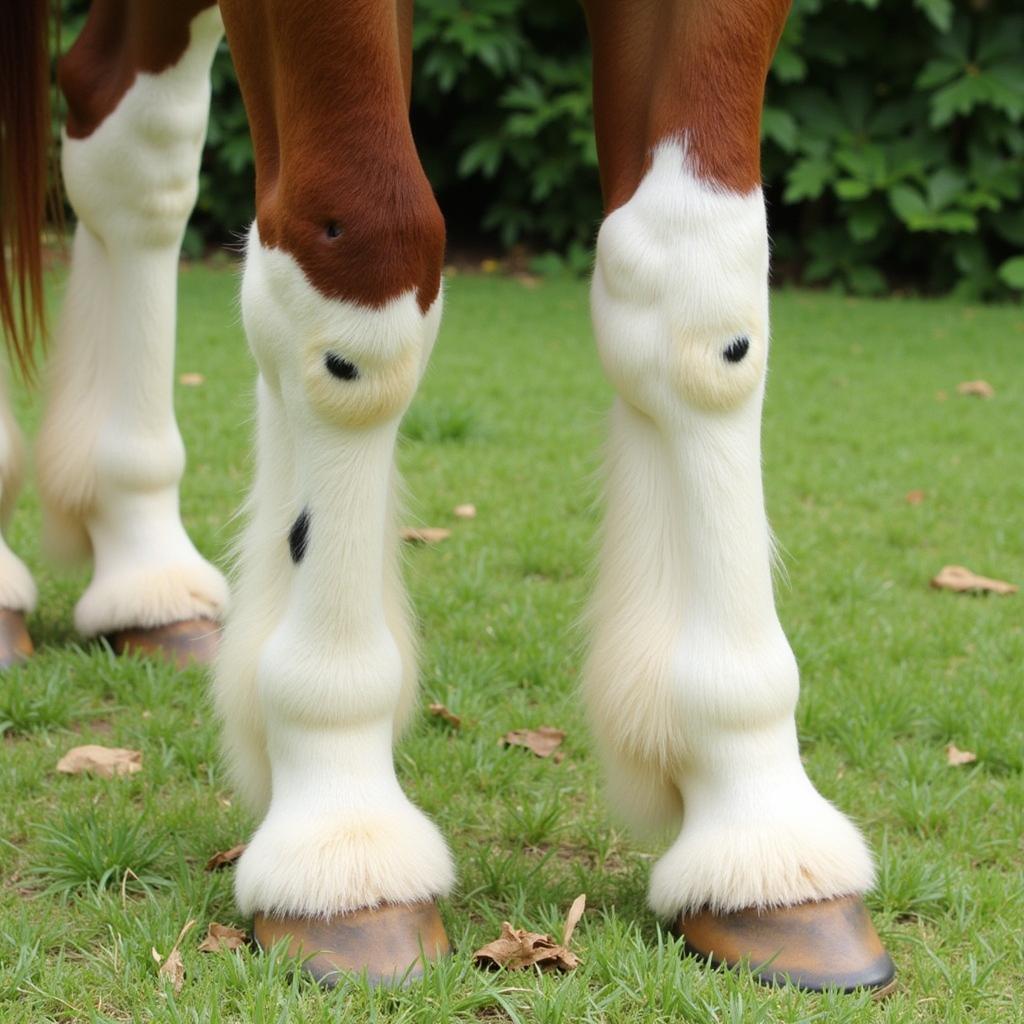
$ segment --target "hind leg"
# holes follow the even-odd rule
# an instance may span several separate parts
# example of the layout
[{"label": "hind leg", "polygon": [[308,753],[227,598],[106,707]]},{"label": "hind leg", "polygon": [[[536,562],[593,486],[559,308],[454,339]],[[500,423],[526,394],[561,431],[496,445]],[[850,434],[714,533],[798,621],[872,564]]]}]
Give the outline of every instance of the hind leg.
[{"label": "hind leg", "polygon": [[[0,670],[25,661],[34,651],[25,621],[27,614],[33,610],[36,602],[36,589],[34,581],[27,567],[9,548],[4,538],[0,535]],[[11,413],[6,387],[0,382],[0,526],[6,527],[12,513],[22,478],[23,460],[23,444],[20,431]]]},{"label": "hind leg", "polygon": [[117,647],[127,643],[157,648],[181,661],[193,656],[205,660],[227,597],[223,576],[196,551],[180,520],[178,492],[186,458],[173,410],[177,266],[182,236],[196,197],[199,163],[209,107],[209,66],[222,31],[218,10],[202,0],[184,0],[171,6],[150,0],[127,7],[116,0],[96,0],[82,35],[62,62],[59,73],[69,110],[62,155],[64,178],[77,219],[71,271],[48,376],[47,409],[36,452],[48,543],[58,554],[92,554],[94,577],[74,610],[76,627],[85,635],[109,634]]},{"label": "hind leg", "polygon": [[764,76],[788,6],[786,1],[662,0],[638,11],[610,0],[588,0],[587,9],[595,52],[595,109],[607,216],[598,239],[591,305],[599,353],[617,395],[612,417],[604,544],[592,615],[595,636],[584,682],[591,718],[623,808],[649,825],[677,830],[675,841],[653,868],[649,897],[651,908],[680,928],[692,949],[733,964],[748,956],[765,980],[790,979],[807,988],[890,985],[893,969],[859,901],[874,879],[870,855],[856,827],[815,790],[800,762],[794,717],[798,688],[797,666],[775,611],[760,466],[760,421],[768,347],[767,231],[759,178],[759,114]]}]

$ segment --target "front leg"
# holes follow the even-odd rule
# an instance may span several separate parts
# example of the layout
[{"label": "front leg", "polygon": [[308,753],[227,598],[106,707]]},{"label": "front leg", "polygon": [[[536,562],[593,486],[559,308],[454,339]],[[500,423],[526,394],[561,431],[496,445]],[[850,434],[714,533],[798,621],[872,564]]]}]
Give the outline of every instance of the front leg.
[{"label": "front leg", "polygon": [[[234,602],[216,675],[216,697],[237,786],[265,814],[238,866],[235,889],[242,912],[254,914],[254,937],[264,948],[285,937],[317,978],[330,982],[342,971],[364,972],[380,984],[422,971],[422,963],[448,950],[435,903],[453,884],[452,858],[437,828],[402,792],[391,754],[396,733],[409,715],[415,691],[414,645],[398,565],[394,454],[399,421],[414,395],[438,330],[444,225],[417,158],[408,125],[398,27],[387,5],[341,3],[320,8],[320,18],[283,0],[225,0],[222,8],[252,127],[257,167],[257,219],[249,238],[242,292],[244,326],[260,370],[257,468]],[[326,44],[344,38],[341,54]]]},{"label": "front leg", "polygon": [[754,0],[740,17],[731,4],[663,0],[653,20],[607,0],[592,0],[587,6],[595,47],[598,138],[608,215],[600,231],[592,295],[593,324],[603,365],[618,394],[612,416],[605,533],[592,616],[594,639],[584,681],[591,719],[606,760],[613,798],[641,825],[678,829],[675,840],[653,869],[648,902],[697,952],[733,965],[747,958],[764,981],[791,980],[806,988],[887,988],[893,967],[871,926],[859,897],[873,884],[873,861],[856,827],[817,792],[800,762],[794,716],[798,690],[798,668],[776,614],[771,577],[772,543],[764,508],[760,460],[760,423],[768,350],[768,240],[758,170],[758,120],[762,82],[787,4],[778,0]]}]

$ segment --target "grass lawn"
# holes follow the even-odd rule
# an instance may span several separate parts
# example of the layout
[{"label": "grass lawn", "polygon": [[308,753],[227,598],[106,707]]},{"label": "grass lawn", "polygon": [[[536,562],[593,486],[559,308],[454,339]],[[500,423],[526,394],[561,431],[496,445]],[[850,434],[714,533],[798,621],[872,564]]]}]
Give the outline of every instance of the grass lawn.
[{"label": "grass lawn", "polygon": [[[255,824],[226,788],[203,672],[114,658],[99,643],[79,647],[69,623],[84,572],[57,572],[39,557],[39,502],[29,486],[8,535],[37,576],[41,601],[31,623],[40,653],[0,682],[0,1021],[505,1021],[547,1022],[1011,1021],[1023,1019],[1024,596],[979,598],[932,591],[927,581],[947,562],[1024,583],[1024,477],[1021,455],[1024,385],[1024,310],[917,301],[862,301],[796,292],[777,294],[765,430],[766,498],[789,572],[778,586],[781,615],[804,672],[798,723],[812,780],[862,824],[879,859],[879,883],[869,902],[902,980],[898,994],[879,1008],[865,998],[777,992],[685,959],[644,905],[647,875],[659,848],[635,842],[607,813],[577,694],[581,641],[577,627],[595,547],[597,466],[609,393],[592,350],[585,284],[550,279],[531,289],[514,280],[458,276],[449,285],[446,321],[425,382],[405,425],[399,458],[412,495],[408,522],[453,528],[449,541],[408,551],[408,578],[424,633],[422,702],[441,701],[463,719],[459,730],[423,715],[395,754],[404,785],[447,833],[459,866],[459,890],[441,908],[458,953],[406,992],[371,992],[355,981],[327,994],[290,975],[287,961],[250,950],[203,955],[196,948],[210,921],[248,926],[233,905],[231,871],[204,873],[206,858],[245,839]],[[253,368],[238,324],[235,274],[194,266],[183,271],[178,371],[203,374],[202,386],[178,387],[178,412],[190,455],[182,500],[186,521],[201,550],[224,563],[247,480]],[[488,974],[472,966],[471,951],[498,935],[501,922],[553,934],[580,891],[589,903],[573,943],[583,963],[572,975]],[[143,771],[111,781],[56,775],[54,765],[67,748],[89,742],[142,750]],[[498,744],[509,729],[544,725],[566,730],[561,764]],[[178,995],[158,975],[151,949],[166,955],[189,919],[198,922],[180,945],[187,977]],[[994,399],[956,396],[956,383],[977,377],[992,382]],[[38,421],[38,401],[19,393],[19,419],[28,430]],[[974,764],[950,767],[944,750],[951,742],[978,755]],[[476,520],[456,520],[450,510],[463,501],[478,505]]]}]

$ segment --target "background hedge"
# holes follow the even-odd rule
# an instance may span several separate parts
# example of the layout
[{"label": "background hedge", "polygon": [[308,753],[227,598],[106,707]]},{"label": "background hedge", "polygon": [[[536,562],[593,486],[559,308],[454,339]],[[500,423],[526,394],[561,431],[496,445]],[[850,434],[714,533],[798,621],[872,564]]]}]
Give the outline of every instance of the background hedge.
[{"label": "background hedge", "polygon": [[[954,291],[976,298],[997,297],[1024,286],[1024,21],[1018,0],[797,0],[769,78],[763,128],[764,163],[778,276],[874,294],[893,289]],[[425,165],[447,216],[453,250],[482,252],[522,245],[537,269],[587,269],[600,209],[591,121],[590,57],[581,10],[568,0],[417,0],[413,124]],[[204,160],[201,198],[187,243],[192,252],[231,240],[252,216],[252,158],[242,106],[226,48],[222,47],[214,67],[215,110]],[[65,0],[65,46],[80,26],[85,0]]]}]

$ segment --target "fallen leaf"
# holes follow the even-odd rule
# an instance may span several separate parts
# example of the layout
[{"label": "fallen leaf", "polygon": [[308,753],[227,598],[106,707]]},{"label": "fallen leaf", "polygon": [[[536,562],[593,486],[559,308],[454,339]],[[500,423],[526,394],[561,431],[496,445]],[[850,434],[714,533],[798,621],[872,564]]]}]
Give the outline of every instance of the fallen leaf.
[{"label": "fallen leaf", "polygon": [[575,899],[568,912],[563,931],[562,945],[568,947],[576,927],[581,919],[586,907],[586,894],[582,893]]},{"label": "fallen leaf", "polygon": [[447,706],[441,703],[433,702],[428,705],[428,712],[432,715],[441,719],[447,723],[455,729],[461,728],[461,718],[450,710]]},{"label": "fallen leaf", "polygon": [[955,746],[955,744],[949,743],[946,749],[946,757],[948,765],[957,766],[971,763],[977,761],[977,755],[971,751],[961,750]]},{"label": "fallen leaf", "polygon": [[247,843],[240,843],[226,850],[215,853],[207,862],[204,869],[208,872],[215,871],[232,864],[238,859],[247,847]]},{"label": "fallen leaf", "polygon": [[579,964],[579,958],[563,945],[556,944],[548,935],[513,928],[509,922],[503,922],[499,938],[483,946],[474,953],[474,960],[477,966],[493,969],[521,970],[536,966],[542,970],[549,969],[568,971],[575,969]]},{"label": "fallen leaf", "polygon": [[949,565],[942,568],[938,574],[931,580],[931,587],[959,592],[990,592],[1002,595],[1016,594],[1019,588],[1015,585],[1007,582],[982,576],[974,573],[964,566]]},{"label": "fallen leaf", "polygon": [[960,382],[956,387],[957,394],[964,396],[975,396],[987,399],[994,397],[995,391],[991,384],[984,380],[975,380]]},{"label": "fallen leaf", "polygon": [[179,375],[179,383],[184,386],[197,387],[205,383],[205,375],[195,372],[186,372]]},{"label": "fallen leaf", "polygon": [[524,273],[517,273],[515,278],[522,286],[530,290],[536,289],[541,283],[540,278],[535,275]]},{"label": "fallen leaf", "polygon": [[948,393],[944,390],[941,389],[936,392],[935,396],[937,401],[946,401],[948,398]]},{"label": "fallen leaf", "polygon": [[919,505],[925,500],[925,492],[922,490],[910,490],[905,496],[906,503],[913,505]]},{"label": "fallen leaf", "polygon": [[180,992],[184,982],[184,964],[179,949],[180,944],[187,933],[196,923],[194,919],[190,919],[182,928],[172,949],[165,960],[161,963],[162,957],[155,948],[151,949],[151,953],[155,961],[160,964],[157,975],[170,981],[175,992]]},{"label": "fallen leaf", "polygon": [[400,532],[401,539],[408,542],[430,544],[437,543],[445,540],[451,536],[451,530],[440,527],[404,527]]},{"label": "fallen leaf", "polygon": [[133,750],[120,748],[111,748],[92,744],[72,748],[57,763],[56,770],[61,773],[74,775],[83,774],[91,774],[106,778],[136,773],[142,770],[142,752]]},{"label": "fallen leaf", "polygon": [[184,981],[184,964],[179,950],[175,947],[158,969],[158,975],[170,981],[175,993],[181,992]]},{"label": "fallen leaf", "polygon": [[565,732],[550,726],[542,726],[537,729],[530,729],[514,730],[507,733],[501,738],[505,746],[519,746],[527,748],[538,757],[546,758],[553,754],[565,738]]},{"label": "fallen leaf", "polygon": [[231,926],[222,925],[216,922],[211,922],[208,927],[207,935],[197,947],[200,952],[209,952],[214,953],[223,950],[235,950],[243,946],[246,941],[246,932]]},{"label": "fallen leaf", "polygon": [[483,259],[480,264],[480,268],[483,272],[488,274],[497,272],[499,270],[500,266],[499,262],[494,259]]},{"label": "fallen leaf", "polygon": [[475,505],[471,503],[459,504],[453,509],[453,513],[456,518],[465,519],[471,519],[475,518],[477,514],[477,510]]}]

